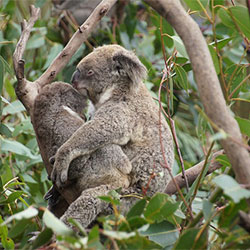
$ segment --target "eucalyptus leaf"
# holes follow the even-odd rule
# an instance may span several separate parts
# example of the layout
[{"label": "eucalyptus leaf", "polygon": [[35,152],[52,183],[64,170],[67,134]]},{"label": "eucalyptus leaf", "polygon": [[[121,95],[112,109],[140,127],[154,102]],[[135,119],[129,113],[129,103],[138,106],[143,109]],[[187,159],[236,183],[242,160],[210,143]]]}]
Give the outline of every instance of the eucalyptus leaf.
[{"label": "eucalyptus leaf", "polygon": [[175,250],[190,249],[206,249],[207,242],[207,238],[205,233],[202,233],[199,238],[197,238],[198,232],[199,234],[200,229],[192,228],[193,229],[188,229],[183,232],[182,233],[176,244],[174,248]]},{"label": "eucalyptus leaf", "polygon": [[208,45],[208,46],[210,53],[211,56],[214,64],[215,69],[217,74],[221,73],[220,72],[219,60],[217,55],[216,50],[212,45]]},{"label": "eucalyptus leaf", "polygon": [[234,7],[230,7],[229,10],[232,13],[233,17],[233,18],[236,22],[239,28],[248,39],[250,39],[250,18],[248,10],[245,6],[232,6]]},{"label": "eucalyptus leaf", "polygon": [[1,223],[1,226],[5,225],[12,221],[12,220],[16,220],[29,219],[34,217],[38,214],[38,210],[35,208],[31,206],[30,207],[24,210],[9,217],[8,217],[7,221],[6,219],[2,225]]},{"label": "eucalyptus leaf", "polygon": [[188,87],[190,87],[188,85],[187,74],[185,70],[180,66],[176,64],[175,66],[176,78],[177,81],[180,87],[184,89],[186,91],[188,91]]},{"label": "eucalyptus leaf", "polygon": [[44,245],[50,241],[53,236],[53,231],[49,228],[45,228],[36,238],[32,244],[32,249],[36,249]]},{"label": "eucalyptus leaf", "polygon": [[155,223],[150,225],[146,231],[141,231],[140,229],[139,233],[144,236],[148,236],[151,241],[153,241],[163,247],[172,246],[176,241],[178,239],[179,233],[178,229],[176,228],[170,223],[166,221],[162,221],[161,223]]},{"label": "eucalyptus leaf", "polygon": [[39,157],[37,156],[32,154],[29,148],[28,148],[22,144],[16,141],[14,141],[6,139],[2,139],[0,140],[1,146],[1,150],[3,151],[15,153],[19,155],[21,155],[32,159],[36,159]]},{"label": "eucalyptus leaf", "polygon": [[65,225],[62,221],[57,218],[47,209],[46,209],[43,215],[43,221],[48,228],[52,229],[54,233],[65,236],[74,234],[73,233],[73,231]]},{"label": "eucalyptus leaf", "polygon": [[204,7],[204,10],[208,4],[208,0],[184,0],[186,4],[187,4],[190,9],[198,11],[202,11]]},{"label": "eucalyptus leaf", "polygon": [[219,176],[218,176],[213,179],[213,182],[222,189],[223,189],[224,193],[228,196],[236,203],[240,202],[240,200],[246,198],[246,199],[250,198],[250,191],[246,189],[240,187],[240,185],[230,176],[223,174]]},{"label": "eucalyptus leaf", "polygon": [[249,119],[245,119],[240,117],[235,117],[235,118],[239,125],[241,132],[249,137],[250,137],[250,121]]},{"label": "eucalyptus leaf", "polygon": [[205,199],[202,201],[203,206],[202,210],[204,215],[205,220],[208,221],[209,221],[210,217],[211,219],[213,205],[209,200]]},{"label": "eucalyptus leaf", "polygon": [[18,100],[15,101],[11,103],[7,106],[3,108],[3,115],[12,114],[21,113],[19,112],[25,111],[25,108],[22,103]]}]

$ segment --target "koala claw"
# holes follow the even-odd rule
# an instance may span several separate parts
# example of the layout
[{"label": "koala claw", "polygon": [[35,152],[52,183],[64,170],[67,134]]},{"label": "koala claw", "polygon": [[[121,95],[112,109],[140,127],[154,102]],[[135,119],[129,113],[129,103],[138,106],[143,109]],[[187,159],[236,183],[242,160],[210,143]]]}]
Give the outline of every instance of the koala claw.
[{"label": "koala claw", "polygon": [[68,169],[64,169],[66,170],[62,170],[61,177],[61,181],[62,183],[66,183],[68,179]]},{"label": "koala claw", "polygon": [[61,189],[65,186],[66,186],[68,179],[68,170],[69,166],[66,164],[62,162],[60,162],[60,163],[56,160],[54,164],[53,169],[51,175],[51,179],[53,183],[54,184],[60,189]]}]

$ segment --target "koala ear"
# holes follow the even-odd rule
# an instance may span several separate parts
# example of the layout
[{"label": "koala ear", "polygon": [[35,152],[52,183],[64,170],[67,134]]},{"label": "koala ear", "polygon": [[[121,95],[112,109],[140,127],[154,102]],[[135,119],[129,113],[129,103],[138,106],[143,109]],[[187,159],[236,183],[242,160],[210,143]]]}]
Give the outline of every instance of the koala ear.
[{"label": "koala ear", "polygon": [[138,83],[144,79],[145,79],[147,75],[147,71],[145,67],[134,53],[129,51],[120,51],[113,54],[113,61],[114,65],[113,69],[117,71],[121,75],[126,75],[131,81],[133,85],[133,87],[137,87]]}]

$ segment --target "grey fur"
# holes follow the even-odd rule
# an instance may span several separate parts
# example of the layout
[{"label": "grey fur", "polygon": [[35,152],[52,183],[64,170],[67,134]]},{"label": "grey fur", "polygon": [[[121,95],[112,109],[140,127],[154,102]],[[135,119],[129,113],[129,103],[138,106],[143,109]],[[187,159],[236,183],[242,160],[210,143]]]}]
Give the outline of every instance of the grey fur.
[{"label": "grey fur", "polygon": [[[130,183],[129,187],[122,190],[122,193],[142,193],[143,188],[147,190],[147,195],[151,196],[156,192],[164,192],[170,177],[168,171],[164,166],[164,159],[160,144],[162,143],[169,168],[172,168],[174,160],[174,153],[172,137],[167,123],[163,118],[161,121],[161,131],[162,137],[159,136],[159,121],[158,108],[146,87],[142,81],[146,76],[146,70],[134,53],[126,50],[120,46],[116,45],[107,45],[96,49],[82,60],[77,67],[77,71],[74,75],[73,80],[73,84],[78,91],[83,94],[87,92],[90,99],[95,107],[95,112],[93,119],[83,124],[58,150],[55,156],[55,162],[51,176],[53,182],[59,187],[63,187],[70,178],[69,164],[75,159],[80,156],[85,163],[93,153],[112,145],[118,145],[128,158],[132,165],[132,171],[129,173]],[[98,213],[107,208],[108,205],[97,199],[97,196],[106,194],[112,188],[106,179],[101,175],[107,171],[99,165],[105,158],[103,158],[101,162],[95,161],[100,170],[93,181],[100,179],[100,186],[89,189],[87,193],[84,190],[77,200],[71,204],[61,220],[66,222],[68,217],[72,217],[76,219],[84,226],[88,226]],[[122,206],[126,211],[133,201],[133,200],[123,199]],[[85,166],[81,168],[81,164],[78,168],[78,173],[86,174],[90,170]],[[107,151],[104,156],[109,159],[115,159]],[[122,165],[118,169],[127,174]],[[88,173],[88,178],[92,177]],[[85,182],[88,184],[89,180]]]},{"label": "grey fur", "polygon": [[[83,109],[86,109],[86,102],[87,98],[83,95],[81,95],[70,85],[59,81],[44,87],[35,100],[33,112],[33,123],[40,146],[43,150],[46,157],[45,161],[55,155],[59,147],[65,143],[75,131],[85,123],[85,118],[81,115]],[[128,187],[130,182],[128,174],[131,170],[131,164],[119,145],[108,145],[97,150],[88,157],[83,158],[79,157],[71,162],[69,169],[69,179],[66,190],[70,193],[67,203],[71,203],[80,196],[83,190],[88,197],[88,189],[98,187],[104,183],[109,185],[113,189],[120,187]],[[49,201],[49,206],[54,213],[59,216],[63,214],[68,206],[60,201],[63,198],[53,189],[45,196]],[[59,209],[54,207],[63,205],[65,207]],[[58,206],[57,203],[60,202]]]}]

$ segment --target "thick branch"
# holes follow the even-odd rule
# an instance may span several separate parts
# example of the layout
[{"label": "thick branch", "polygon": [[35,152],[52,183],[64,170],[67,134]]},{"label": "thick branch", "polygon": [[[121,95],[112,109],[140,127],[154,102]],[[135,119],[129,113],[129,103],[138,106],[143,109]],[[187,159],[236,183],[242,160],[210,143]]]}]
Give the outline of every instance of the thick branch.
[{"label": "thick branch", "polygon": [[224,130],[229,136],[225,139],[221,141],[221,143],[231,163],[237,179],[242,184],[246,184],[250,182],[250,157],[248,151],[242,146],[234,142],[231,138],[243,143],[241,134],[237,123],[231,115],[224,98],[221,90],[219,81],[205,40],[198,26],[195,22],[186,12],[178,0],[144,0],[148,4],[161,14],[175,29],[183,41],[190,59],[198,87],[200,97],[206,113],[213,123],[220,129]]},{"label": "thick branch", "polygon": [[109,11],[116,2],[118,0],[103,0],[95,9],[89,17],[78,29],[72,37],[66,46],[62,51],[55,59],[50,66],[37,81],[40,86],[42,86],[46,85],[50,83],[54,80],[56,76],[67,64],[73,55],[81,45],[88,37],[104,15]]},{"label": "thick branch", "polygon": [[[202,169],[205,161],[202,161],[189,169],[186,171],[185,171],[188,181],[189,185],[191,186],[201,172]],[[213,154],[207,173],[207,175],[222,167],[222,166],[223,165],[216,161],[216,157],[223,154],[224,151],[222,150],[219,151]],[[168,185],[165,192],[170,195],[171,195],[177,192],[176,186],[174,184],[173,180],[171,180]],[[180,188],[186,187],[185,186],[185,181],[183,178],[183,177],[182,173],[181,173],[174,177],[176,181]]]}]

